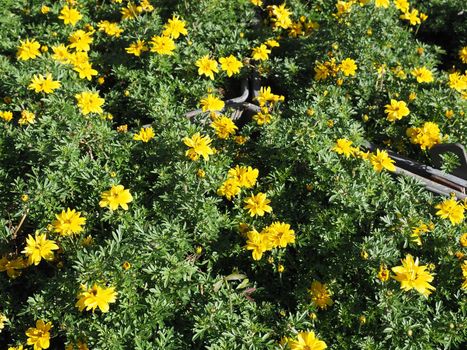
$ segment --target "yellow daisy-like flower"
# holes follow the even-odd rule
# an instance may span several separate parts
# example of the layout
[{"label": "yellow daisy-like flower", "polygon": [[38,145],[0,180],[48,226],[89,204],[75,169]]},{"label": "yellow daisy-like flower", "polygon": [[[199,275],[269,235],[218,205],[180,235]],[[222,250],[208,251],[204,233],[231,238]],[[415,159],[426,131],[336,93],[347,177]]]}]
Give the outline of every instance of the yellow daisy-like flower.
[{"label": "yellow daisy-like flower", "polygon": [[315,334],[312,330],[308,332],[302,332],[298,333],[296,340],[289,340],[289,345],[291,350],[323,350],[327,348],[327,346],[325,342],[316,338]]},{"label": "yellow daisy-like flower", "polygon": [[206,55],[196,61],[195,65],[198,67],[198,72],[199,76],[204,75],[208,77],[212,80],[214,80],[214,73],[218,73],[219,72],[218,67],[218,63],[214,60],[210,58],[209,59],[209,55]]},{"label": "yellow daisy-like flower", "polygon": [[20,45],[21,44],[18,48],[17,55],[18,59],[26,61],[26,60],[33,59],[41,55],[40,49],[41,45],[34,39],[30,40],[26,38],[26,41],[20,41]]},{"label": "yellow daisy-like flower", "polygon": [[289,244],[295,243],[295,231],[290,228],[290,224],[285,223],[277,221],[268,226],[265,230],[272,244],[272,248],[278,247],[285,248]]},{"label": "yellow daisy-like flower", "polygon": [[73,48],[77,51],[84,51],[86,52],[90,50],[90,44],[93,42],[92,33],[83,31],[84,30],[78,30],[70,34],[69,38],[69,42],[70,42],[69,48]]},{"label": "yellow daisy-like flower", "polygon": [[241,189],[240,190],[240,185],[236,179],[229,178],[221,185],[217,191],[218,196],[223,196],[227,198],[228,201],[232,200],[232,198],[240,193]]},{"label": "yellow daisy-like flower", "polygon": [[98,307],[102,313],[107,313],[109,310],[109,304],[116,302],[117,294],[114,287],[101,287],[95,283],[92,287],[88,289],[84,286],[81,286],[81,292],[77,295],[78,300],[75,305],[81,311],[85,310],[87,311],[91,310],[94,312]]},{"label": "yellow daisy-like flower", "polygon": [[133,198],[129,190],[125,189],[123,185],[112,185],[109,191],[104,191],[101,195],[101,200],[98,205],[101,207],[108,207],[112,210],[117,210],[119,206],[124,210],[128,210],[128,203],[132,202]]},{"label": "yellow daisy-like flower", "polygon": [[22,251],[28,258],[28,265],[38,265],[42,259],[49,261],[54,260],[54,255],[53,251],[60,249],[54,240],[48,240],[46,234],[41,234],[37,231],[34,238],[30,234],[26,240],[26,248]]},{"label": "yellow daisy-like flower", "polygon": [[21,110],[21,117],[18,122],[20,124],[18,125],[23,125],[34,124],[35,122],[35,115],[34,113],[27,110],[23,110],[22,112]]},{"label": "yellow daisy-like flower", "polygon": [[381,282],[385,282],[389,280],[390,276],[390,272],[385,264],[381,264],[380,267],[379,271],[377,276],[378,278]]},{"label": "yellow daisy-like flower", "polygon": [[222,57],[218,60],[221,65],[221,69],[226,72],[228,77],[230,77],[235,74],[238,74],[243,66],[243,63],[236,58],[235,56],[231,55],[227,57]]},{"label": "yellow daisy-like flower", "polygon": [[261,46],[255,47],[253,48],[252,52],[252,56],[253,60],[259,61],[263,61],[268,59],[271,52],[271,50],[267,48],[268,47],[264,44],[259,45]]},{"label": "yellow daisy-like flower", "polygon": [[328,290],[325,285],[318,281],[313,281],[309,290],[312,302],[314,305],[321,309],[327,309],[327,307],[332,305],[333,303],[330,292]]},{"label": "yellow daisy-like flower", "polygon": [[34,90],[36,93],[43,92],[47,94],[52,93],[53,93],[55,89],[59,88],[61,86],[60,81],[54,81],[52,76],[49,72],[45,77],[42,75],[34,75],[28,87],[28,89]]},{"label": "yellow daisy-like flower", "polygon": [[78,212],[74,209],[67,208],[67,210],[62,210],[61,214],[56,214],[56,220],[52,224],[55,232],[63,236],[66,236],[80,233],[84,231],[83,224],[84,226],[86,222],[86,218],[82,217],[80,212]]},{"label": "yellow daisy-like flower", "polygon": [[176,47],[175,43],[172,38],[165,36],[153,36],[150,43],[151,47],[150,51],[158,53],[160,55],[174,55],[173,51],[174,51]]},{"label": "yellow daisy-like flower", "polygon": [[467,63],[467,46],[462,47],[459,51],[459,57],[463,63]]},{"label": "yellow daisy-like flower", "polygon": [[176,39],[181,35],[187,36],[188,32],[186,28],[186,23],[182,20],[180,20],[178,16],[173,15],[172,19],[169,19],[167,23],[164,26],[164,30],[162,34],[165,36],[172,37],[170,38]]},{"label": "yellow daisy-like flower", "polygon": [[252,188],[256,184],[257,178],[259,174],[259,169],[254,169],[250,166],[246,167],[237,165],[235,168],[231,168],[228,172],[228,177],[234,179],[238,182],[240,187],[248,188]]},{"label": "yellow daisy-like flower", "polygon": [[147,127],[149,128],[141,128],[139,133],[134,135],[133,138],[135,140],[145,142],[145,143],[150,141],[155,135],[154,131],[152,127]]},{"label": "yellow daisy-like flower", "polygon": [[384,169],[386,169],[393,172],[397,170],[394,164],[394,160],[391,159],[388,154],[385,150],[381,151],[377,148],[376,153],[377,154],[372,154],[370,157],[370,161],[373,166],[375,171],[380,172]]},{"label": "yellow daisy-like flower", "polygon": [[36,320],[36,328],[32,327],[28,328],[26,332],[26,336],[28,337],[27,341],[27,345],[33,345],[35,350],[49,349],[50,343],[50,329],[53,327],[51,322],[46,323],[42,320]]},{"label": "yellow daisy-like flower", "polygon": [[145,41],[143,40],[138,39],[136,42],[130,44],[130,46],[126,48],[125,49],[126,52],[135,56],[139,57],[142,53],[143,52],[148,51],[148,47],[146,45]]},{"label": "yellow daisy-like flower", "polygon": [[434,80],[432,72],[425,67],[419,67],[421,68],[417,68],[411,71],[411,73],[416,79],[418,83],[429,83],[434,81]]},{"label": "yellow daisy-like flower", "polygon": [[225,102],[220,99],[209,93],[207,97],[202,99],[201,102],[202,111],[204,112],[209,111],[213,112],[214,111],[221,111],[225,106]]},{"label": "yellow daisy-like flower", "polygon": [[355,148],[351,146],[353,142],[349,140],[345,139],[338,139],[335,146],[333,147],[333,151],[334,151],[339,154],[343,154],[346,158],[348,158],[352,155],[353,155]]},{"label": "yellow daisy-like flower", "polygon": [[13,118],[13,113],[10,111],[0,111],[0,119],[4,120],[6,122],[10,122]]},{"label": "yellow daisy-like flower", "polygon": [[456,201],[454,197],[443,201],[435,206],[436,209],[440,209],[435,214],[443,219],[449,219],[453,226],[461,223],[464,219],[464,210],[465,210],[464,206]]},{"label": "yellow daisy-like flower", "polygon": [[377,7],[388,8],[390,3],[389,4],[389,0],[375,0],[375,7]]},{"label": "yellow daisy-like flower", "polygon": [[193,161],[198,160],[201,155],[205,160],[208,160],[210,155],[214,154],[214,150],[209,146],[212,141],[209,136],[201,136],[199,132],[194,134],[191,138],[185,137],[183,141],[185,145],[190,148],[186,151],[186,156],[193,160]]},{"label": "yellow daisy-like flower", "polygon": [[110,36],[120,37],[120,36],[123,31],[116,22],[110,22],[106,20],[104,20],[99,22],[97,26],[98,26],[99,30]]},{"label": "yellow daisy-like flower", "polygon": [[79,11],[73,8],[69,8],[68,4],[67,6],[64,6],[60,12],[60,16],[58,18],[63,20],[65,25],[70,25],[74,26],[78,21],[82,19],[82,16]]},{"label": "yellow daisy-like flower", "polygon": [[347,58],[343,60],[339,66],[339,70],[346,76],[354,76],[356,73],[357,67],[356,61],[350,58]]},{"label": "yellow daisy-like flower", "polygon": [[78,106],[83,114],[84,115],[88,115],[86,114],[93,113],[102,114],[103,110],[101,106],[104,104],[105,100],[102,98],[100,98],[98,92],[86,91],[75,95],[77,102]]},{"label": "yellow daisy-like flower", "polygon": [[409,115],[410,111],[404,101],[399,101],[392,99],[391,98],[390,104],[385,105],[385,112],[387,115],[387,120],[393,122],[397,120],[399,120],[408,115]]},{"label": "yellow daisy-like flower", "polygon": [[252,251],[252,256],[255,261],[261,260],[263,253],[267,251],[269,243],[265,235],[257,232],[255,229],[251,231],[247,232],[247,240],[245,248]]},{"label": "yellow daisy-like flower", "polygon": [[268,205],[271,201],[267,197],[265,193],[260,192],[256,195],[253,195],[245,199],[244,203],[247,204],[243,207],[248,210],[249,216],[263,216],[267,213],[272,212],[272,207]]},{"label": "yellow daisy-like flower", "polygon": [[212,122],[210,126],[215,130],[217,136],[221,139],[228,139],[232,134],[233,136],[238,128],[233,121],[229,118],[225,116],[222,116],[217,118]]},{"label": "yellow daisy-like flower", "polygon": [[405,259],[401,260],[402,265],[400,266],[393,267],[392,270],[396,275],[396,276],[391,277],[401,283],[401,287],[404,291],[408,291],[414,289],[427,298],[435,288],[428,283],[433,281],[434,277],[427,271],[427,266],[419,266],[419,262],[418,257],[414,262],[413,255],[408,254]]}]

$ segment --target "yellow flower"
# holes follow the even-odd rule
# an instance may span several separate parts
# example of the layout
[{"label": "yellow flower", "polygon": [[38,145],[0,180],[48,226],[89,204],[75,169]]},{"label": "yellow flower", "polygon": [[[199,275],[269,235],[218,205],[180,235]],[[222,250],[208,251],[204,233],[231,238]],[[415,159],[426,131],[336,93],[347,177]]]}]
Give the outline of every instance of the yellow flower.
[{"label": "yellow flower", "polygon": [[37,231],[34,238],[30,234],[26,240],[26,247],[22,252],[28,257],[28,261],[29,265],[38,265],[42,259],[49,261],[54,260],[54,255],[53,250],[58,250],[59,248],[55,241],[47,239],[46,234],[41,234]]},{"label": "yellow flower", "polygon": [[126,261],[122,264],[122,268],[126,271],[130,269],[131,267],[131,263],[130,263],[127,261]]},{"label": "yellow flower", "polygon": [[467,289],[467,260],[465,260],[461,266],[462,272],[462,273],[464,280],[461,287],[463,289]]},{"label": "yellow flower", "polygon": [[82,19],[82,16],[79,11],[73,8],[69,8],[66,4],[66,6],[64,6],[60,12],[60,16],[58,18],[63,20],[65,25],[69,24],[73,26],[80,20]]},{"label": "yellow flower", "polygon": [[84,63],[75,64],[74,66],[74,70],[79,73],[79,78],[82,79],[86,79],[90,81],[92,77],[98,75],[98,71],[92,68],[92,67],[91,63],[87,62],[82,62]]},{"label": "yellow flower", "polygon": [[186,155],[193,161],[198,160],[201,155],[205,160],[208,160],[210,155],[214,154],[214,150],[209,146],[212,141],[209,136],[201,136],[199,132],[194,134],[191,138],[185,137],[183,141],[185,145],[190,148],[186,151]]},{"label": "yellow flower", "polygon": [[109,310],[109,304],[116,302],[117,293],[114,287],[102,287],[94,283],[94,285],[89,289],[82,285],[81,290],[77,297],[79,299],[75,305],[81,311],[85,310],[88,311],[92,309],[93,313],[96,308],[99,308],[102,313],[107,313]]},{"label": "yellow flower", "polygon": [[35,114],[32,112],[26,110],[22,110],[24,111],[21,111],[21,117],[18,122],[20,124],[18,125],[34,124],[35,122]]},{"label": "yellow flower", "polygon": [[186,28],[185,27],[186,23],[182,20],[180,20],[178,16],[173,15],[172,19],[169,19],[167,23],[164,26],[164,30],[162,34],[165,36],[168,36],[174,39],[176,39],[181,35],[185,35],[185,37],[188,33]]},{"label": "yellow flower", "polygon": [[252,56],[253,60],[261,61],[266,60],[269,58],[269,54],[271,53],[271,50],[267,48],[268,47],[264,44],[259,45],[261,46],[255,47],[253,48],[252,52]]},{"label": "yellow flower", "polygon": [[265,230],[265,232],[268,236],[273,248],[278,247],[284,248],[289,244],[295,243],[295,231],[291,229],[289,224],[282,222],[277,221],[268,226]]},{"label": "yellow flower", "polygon": [[387,120],[393,122],[397,120],[399,120],[406,116],[410,113],[410,111],[407,107],[406,103],[403,101],[399,101],[392,99],[391,100],[390,104],[385,105],[385,112],[387,115]]},{"label": "yellow flower", "polygon": [[78,106],[83,114],[84,115],[91,113],[95,113],[100,114],[104,112],[101,107],[104,103],[106,101],[102,98],[100,98],[98,92],[86,91],[75,95],[77,102]]},{"label": "yellow flower", "polygon": [[138,39],[136,42],[130,44],[130,46],[126,48],[125,49],[127,53],[132,54],[138,57],[140,56],[142,52],[148,51],[148,47],[146,45],[145,41],[143,40]]},{"label": "yellow flower", "polygon": [[343,73],[346,76],[354,76],[356,73],[357,68],[358,68],[355,62],[355,60],[348,58],[347,58],[343,60],[340,65],[339,68]]},{"label": "yellow flower", "polygon": [[381,264],[380,267],[379,271],[377,276],[380,281],[384,282],[388,281],[390,277],[390,273],[385,264]]},{"label": "yellow flower", "polygon": [[174,55],[173,51],[175,50],[176,46],[174,41],[170,37],[162,36],[153,36],[150,43],[152,45],[150,50],[151,52],[155,52],[161,55]]},{"label": "yellow flower", "polygon": [[330,292],[328,290],[325,285],[318,281],[313,281],[309,290],[309,292],[311,296],[312,303],[316,306],[321,309],[327,309],[327,307],[332,305],[333,303]]},{"label": "yellow flower", "polygon": [[229,169],[228,173],[228,177],[234,179],[238,182],[240,187],[251,188],[256,184],[257,178],[259,174],[258,169],[254,169],[250,166],[246,167],[238,165],[234,168]]},{"label": "yellow flower", "polygon": [[222,70],[227,72],[227,76],[230,77],[235,74],[238,74],[243,66],[243,63],[237,59],[237,58],[232,55],[231,55],[227,57],[221,57],[219,60],[220,65],[221,63],[221,68]]},{"label": "yellow flower", "polygon": [[239,194],[241,190],[239,184],[237,180],[232,178],[228,178],[221,186],[217,191],[218,196],[224,196],[230,201],[235,196]]},{"label": "yellow flower", "polygon": [[80,233],[84,231],[83,224],[84,226],[86,222],[86,218],[79,216],[82,214],[74,209],[67,208],[67,210],[62,210],[61,214],[56,214],[56,220],[52,224],[54,228],[54,232],[55,232],[63,236],[71,235]]},{"label": "yellow flower", "polygon": [[49,13],[50,9],[51,8],[45,5],[42,5],[40,10],[42,14],[46,14]]},{"label": "yellow flower", "polygon": [[378,7],[388,8],[389,6],[389,0],[375,0],[375,7],[376,7],[380,8]]},{"label": "yellow flower", "polygon": [[467,74],[459,74],[458,72],[454,72],[454,73],[449,74],[449,87],[456,90],[456,91],[461,92],[467,89]]},{"label": "yellow flower", "polygon": [[262,0],[250,0],[251,3],[256,6],[262,6],[263,2]]},{"label": "yellow flower", "polygon": [[121,12],[122,16],[122,20],[133,20],[139,13],[138,8],[139,7],[131,2],[128,2],[127,6],[126,8],[122,8],[120,12]]},{"label": "yellow flower", "polygon": [[53,327],[51,322],[46,323],[42,320],[36,320],[36,327],[30,327],[26,332],[26,336],[28,337],[27,341],[27,345],[33,345],[35,350],[49,349],[50,343],[50,329]]},{"label": "yellow flower", "polygon": [[404,291],[408,291],[414,289],[426,297],[430,295],[435,288],[428,283],[433,281],[433,276],[427,271],[427,266],[419,266],[419,262],[418,257],[414,262],[413,255],[408,254],[405,259],[401,259],[402,266],[397,266],[392,268],[392,271],[397,275],[392,277],[394,279],[401,283],[401,287]]},{"label": "yellow flower", "polygon": [[235,124],[230,118],[224,116],[220,116],[222,117],[217,118],[212,122],[210,126],[216,131],[216,135],[221,139],[227,139],[231,136],[229,135],[234,135],[236,131],[238,128]]},{"label": "yellow flower", "polygon": [[135,140],[141,141],[146,143],[147,142],[151,140],[155,135],[154,131],[152,127],[147,127],[149,128],[141,128],[139,133],[134,135],[133,138]]},{"label": "yellow flower", "polygon": [[334,151],[339,154],[343,154],[346,158],[349,158],[354,152],[354,147],[351,146],[353,142],[349,140],[345,139],[337,139],[335,147],[334,145],[333,151]]},{"label": "yellow flower", "polygon": [[247,240],[245,248],[252,251],[252,256],[255,261],[257,261],[261,259],[264,252],[268,250],[268,246],[269,244],[268,240],[265,236],[264,234],[259,234],[256,230],[252,230],[252,231],[247,232]]},{"label": "yellow flower", "polygon": [[10,111],[0,111],[0,118],[6,122],[10,122],[11,121],[13,117],[13,113]]},{"label": "yellow flower", "polygon": [[106,34],[110,36],[120,37],[120,36],[123,31],[118,25],[118,23],[112,22],[110,22],[106,20],[101,20],[98,24],[99,31],[103,31]]},{"label": "yellow flower", "polygon": [[394,4],[396,8],[403,12],[403,13],[408,12],[410,6],[408,0],[394,0]]},{"label": "yellow flower", "polygon": [[463,247],[467,247],[467,233],[463,233],[460,238],[459,241],[461,246]]},{"label": "yellow flower", "polygon": [[449,219],[453,226],[461,223],[464,219],[464,211],[465,209],[463,205],[457,202],[455,198],[451,198],[443,201],[435,206],[436,209],[440,209],[435,214],[443,219]]},{"label": "yellow flower", "polygon": [[214,60],[209,58],[209,55],[206,55],[196,61],[195,65],[198,67],[198,75],[204,75],[208,77],[212,80],[214,80],[214,73],[216,73],[219,71],[217,62]]},{"label": "yellow flower", "polygon": [[271,116],[266,107],[266,109],[262,110],[256,114],[251,118],[256,121],[258,125],[265,125],[270,124],[272,120],[272,116]]},{"label": "yellow flower", "polygon": [[421,236],[426,233],[429,232],[434,229],[434,225],[435,224],[431,223],[428,225],[424,223],[419,223],[421,224],[417,226],[412,229],[412,232],[411,237],[413,242],[420,246],[422,245]]},{"label": "yellow flower", "polygon": [[78,30],[70,34],[69,38],[69,42],[70,42],[69,48],[73,48],[77,51],[84,51],[86,52],[90,50],[90,45],[93,41],[93,38],[91,37],[92,33],[83,31],[84,30]]},{"label": "yellow flower", "polygon": [[225,103],[220,99],[209,93],[207,97],[202,99],[201,101],[202,111],[204,112],[209,111],[213,112],[214,111],[220,111],[224,109]]},{"label": "yellow flower", "polygon": [[40,50],[41,45],[34,39],[30,40],[26,38],[26,41],[20,41],[21,45],[18,48],[17,55],[18,59],[26,61],[26,60],[33,59],[41,55]]},{"label": "yellow flower", "polygon": [[8,277],[13,279],[21,275],[21,271],[18,271],[28,266],[28,263],[21,257],[17,257],[11,260],[7,259],[7,257],[3,256],[0,260],[0,272],[6,272],[8,276]]},{"label": "yellow flower", "polygon": [[284,101],[284,96],[278,95],[273,94],[270,87],[261,87],[257,97],[256,98],[256,99],[261,107],[265,106],[269,101],[272,105],[273,104]]},{"label": "yellow flower", "polygon": [[37,93],[42,92],[47,93],[45,94],[53,93],[55,89],[59,88],[61,86],[60,81],[54,81],[51,74],[49,72],[45,77],[41,75],[34,75],[28,88],[29,89],[33,90]]},{"label": "yellow flower", "polygon": [[273,21],[275,29],[276,28],[280,28],[287,29],[292,25],[292,21],[290,17],[291,13],[285,6],[285,3],[279,6],[276,5],[268,6],[268,10],[270,11],[271,20]]},{"label": "yellow flower", "polygon": [[434,81],[434,79],[431,71],[429,70],[425,67],[419,67],[421,68],[417,68],[411,71],[411,74],[416,78],[418,83],[429,83]]},{"label": "yellow flower", "polygon": [[412,25],[414,26],[421,23],[421,21],[419,17],[418,18],[419,11],[415,9],[412,9],[412,11],[408,11],[399,16],[401,17],[399,18],[409,21],[410,25]]},{"label": "yellow flower", "polygon": [[411,143],[420,145],[421,149],[425,150],[427,148],[429,149],[435,145],[441,143],[441,139],[440,130],[437,124],[432,122],[425,122],[422,127],[416,128],[417,127],[408,128],[406,132],[407,136],[410,137]]},{"label": "yellow flower", "polygon": [[279,42],[273,39],[269,39],[264,43],[271,48],[275,47],[279,47],[280,46]]},{"label": "yellow flower", "polygon": [[272,207],[268,205],[271,202],[267,197],[265,193],[260,192],[256,195],[253,195],[245,199],[244,201],[246,205],[243,207],[249,211],[250,216],[264,216],[265,213],[269,213],[272,212]]},{"label": "yellow flower", "polygon": [[370,161],[373,166],[375,171],[380,172],[384,169],[386,169],[393,172],[397,170],[394,164],[394,160],[391,159],[388,154],[385,150],[381,151],[377,148],[376,153],[377,154],[372,154],[370,157]]},{"label": "yellow flower", "polygon": [[54,52],[52,56],[53,59],[61,63],[70,63],[70,53],[67,47],[63,44],[61,44],[56,46],[52,46],[52,51]]},{"label": "yellow flower", "polygon": [[133,198],[129,190],[125,189],[123,185],[112,185],[109,191],[104,191],[101,195],[101,200],[98,205],[101,207],[108,207],[112,210],[117,210],[119,206],[124,210],[128,210],[128,203],[132,202]]},{"label": "yellow flower", "polygon": [[327,348],[327,346],[325,342],[316,338],[315,334],[312,330],[308,332],[299,332],[297,336],[297,340],[289,340],[289,345],[291,350],[323,350]]},{"label": "yellow flower", "polygon": [[467,46],[462,47],[459,51],[459,57],[463,63],[467,63]]}]

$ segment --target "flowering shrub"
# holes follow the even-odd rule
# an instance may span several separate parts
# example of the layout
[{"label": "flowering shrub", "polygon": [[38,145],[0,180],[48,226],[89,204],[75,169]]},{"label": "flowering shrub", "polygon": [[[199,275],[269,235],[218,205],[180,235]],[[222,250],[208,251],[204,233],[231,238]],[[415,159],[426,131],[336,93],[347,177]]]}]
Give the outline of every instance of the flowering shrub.
[{"label": "flowering shrub", "polygon": [[[428,149],[448,141],[467,144],[467,43],[456,39],[446,57],[455,66],[445,69],[441,48],[421,41],[419,31],[449,26],[447,14],[463,3],[454,1],[436,14],[427,1],[383,0],[310,1],[222,0],[179,1],[157,0],[66,1],[6,0],[0,10],[0,200],[0,344],[7,349],[320,349],[461,349],[467,345],[467,260],[466,200],[434,196],[412,178],[394,175],[397,169],[387,149],[431,165]],[[239,115],[226,100],[239,96],[247,78],[250,83],[250,110]],[[372,153],[365,146],[365,139],[378,146]],[[443,2],[435,0],[433,8],[443,8]]]}]

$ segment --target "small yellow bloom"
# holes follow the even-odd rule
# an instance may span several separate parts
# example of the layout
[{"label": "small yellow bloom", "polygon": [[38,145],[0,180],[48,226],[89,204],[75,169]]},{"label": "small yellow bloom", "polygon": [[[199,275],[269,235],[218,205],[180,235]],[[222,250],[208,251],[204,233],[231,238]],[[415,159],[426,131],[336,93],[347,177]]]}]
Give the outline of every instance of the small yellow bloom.
[{"label": "small yellow bloom", "polygon": [[149,142],[155,135],[154,131],[152,127],[149,127],[145,128],[141,128],[139,133],[134,135],[133,138],[134,140],[141,141],[145,143]]},{"label": "small yellow bloom", "polygon": [[385,264],[381,264],[380,267],[379,271],[377,276],[380,281],[383,282],[384,282],[388,281],[390,277],[390,273]]},{"label": "small yellow bloom", "polygon": [[185,137],[183,141],[185,145],[190,148],[186,151],[186,156],[190,158],[190,159],[194,161],[198,160],[201,155],[205,160],[208,160],[210,155],[214,154],[214,150],[210,146],[212,141],[209,136],[201,136],[199,132],[194,134],[191,138]]},{"label": "small yellow bloom", "polygon": [[346,158],[349,158],[354,152],[354,148],[351,146],[353,142],[349,140],[345,139],[338,139],[335,146],[333,147],[333,151],[334,151],[339,154],[343,154]]},{"label": "small yellow bloom", "polygon": [[174,55],[173,51],[175,50],[176,46],[174,41],[170,37],[164,36],[153,36],[150,43],[151,47],[150,51],[155,52],[161,55]]},{"label": "small yellow bloom", "polygon": [[101,195],[101,200],[98,205],[101,207],[108,207],[112,210],[117,210],[119,206],[124,210],[128,210],[128,203],[132,202],[133,198],[129,190],[125,189],[123,185],[112,185],[109,191],[104,191]]},{"label": "small yellow bloom", "polygon": [[312,303],[316,306],[321,309],[327,309],[327,307],[332,305],[333,303],[332,298],[331,300],[331,295],[326,286],[326,285],[318,281],[313,281],[309,290],[309,292],[311,296]]},{"label": "small yellow bloom", "polygon": [[259,45],[261,46],[255,47],[253,48],[252,52],[252,56],[253,60],[259,61],[263,61],[268,59],[271,52],[271,50],[267,48],[268,47],[264,44]]},{"label": "small yellow bloom", "polygon": [[38,265],[42,259],[50,261],[54,259],[54,255],[53,251],[60,249],[54,240],[48,240],[46,234],[41,234],[37,231],[34,238],[30,234],[26,240],[26,247],[22,252],[28,257],[28,261],[29,265]]},{"label": "small yellow bloom", "polygon": [[456,225],[461,223],[464,219],[464,211],[465,209],[463,205],[457,202],[455,198],[451,198],[443,201],[435,206],[436,209],[440,209],[435,214],[443,219],[449,219],[452,225]]},{"label": "small yellow bloom", "polygon": [[125,261],[122,265],[122,267],[125,271],[130,269],[131,268],[131,264],[127,261]]},{"label": "small yellow bloom", "polygon": [[145,41],[143,40],[138,39],[136,42],[131,43],[129,47],[125,48],[125,51],[128,53],[133,55],[137,57],[140,57],[143,52],[148,51],[148,47],[146,45]]},{"label": "small yellow bloom", "polygon": [[90,113],[95,113],[99,114],[104,113],[101,106],[104,104],[105,100],[99,97],[99,92],[86,91],[75,95],[76,100],[79,108],[84,116]]},{"label": "small yellow bloom", "polygon": [[214,73],[218,73],[219,72],[218,67],[218,63],[214,60],[210,58],[209,59],[209,55],[206,55],[196,61],[195,65],[198,67],[198,72],[199,76],[204,75],[208,77],[212,80],[214,80]]},{"label": "small yellow bloom", "polygon": [[78,21],[82,19],[82,16],[79,11],[73,8],[69,8],[67,4],[66,6],[64,6],[60,12],[60,16],[58,18],[63,20],[65,25],[70,25],[74,26]]},{"label": "small yellow bloom", "polygon": [[341,63],[339,67],[339,70],[346,76],[354,76],[358,67],[357,66],[355,60],[354,60],[350,58],[345,58]]},{"label": "small yellow bloom", "polygon": [[79,216],[82,214],[74,209],[67,208],[67,210],[62,210],[61,214],[56,214],[56,220],[52,224],[55,232],[63,236],[66,236],[80,233],[84,230],[83,226],[86,222],[86,218]]},{"label": "small yellow bloom", "polygon": [[428,283],[433,281],[433,276],[427,270],[427,266],[419,266],[419,262],[418,257],[414,262],[413,255],[408,254],[405,259],[401,259],[402,266],[393,267],[392,270],[396,275],[396,276],[391,277],[401,283],[401,287],[404,291],[408,291],[414,289],[421,294],[426,297],[430,295],[435,288]]},{"label": "small yellow bloom", "polygon": [[212,112],[216,111],[220,111],[224,109],[225,105],[225,102],[211,94],[207,94],[209,95],[207,97],[202,99],[201,102],[202,111],[204,112],[208,111]]},{"label": "small yellow bloom", "polygon": [[50,343],[50,329],[53,327],[51,322],[46,323],[42,320],[36,320],[36,327],[30,327],[26,332],[26,336],[28,337],[27,341],[27,345],[33,345],[35,350],[49,349]]},{"label": "small yellow bloom", "polygon": [[225,116],[220,116],[222,117],[217,118],[212,122],[210,126],[215,130],[217,136],[221,139],[228,139],[232,134],[233,136],[238,128],[233,121],[229,118]]},{"label": "small yellow bloom", "polygon": [[256,195],[253,195],[245,199],[245,204],[244,208],[249,210],[248,211],[251,217],[252,216],[264,216],[265,213],[269,213],[272,212],[272,207],[268,205],[271,201],[268,199],[265,193],[260,192]]},{"label": "small yellow bloom", "polygon": [[26,60],[33,59],[41,55],[40,50],[41,45],[34,39],[30,40],[26,38],[26,41],[20,41],[21,45],[18,48],[17,55],[18,59],[26,61]]},{"label": "small yellow bloom", "polygon": [[230,77],[235,74],[238,74],[243,66],[243,63],[236,58],[235,56],[231,55],[227,57],[222,57],[218,60],[221,65],[221,69],[226,72],[228,77]]},{"label": "small yellow bloom", "polygon": [[387,115],[387,120],[393,122],[397,120],[399,120],[408,115],[409,115],[410,111],[407,107],[406,103],[403,101],[399,101],[392,99],[391,98],[390,104],[385,105],[385,112]]},{"label": "small yellow bloom", "polygon": [[18,122],[20,126],[21,125],[34,124],[35,122],[35,114],[32,112],[26,110],[22,110],[24,111],[21,111],[21,117]]},{"label": "small yellow bloom", "polygon": [[55,89],[59,88],[61,86],[60,81],[54,81],[51,74],[49,72],[45,77],[41,75],[34,75],[29,86],[28,85],[28,89],[33,90],[37,93],[42,92],[46,93],[47,94],[53,93]]},{"label": "small yellow bloom", "polygon": [[386,150],[381,151],[377,148],[376,153],[377,154],[372,154],[370,157],[370,161],[373,166],[375,171],[380,172],[384,169],[386,169],[392,172],[396,171],[396,168],[394,164],[394,160],[390,158]]},{"label": "small yellow bloom", "polygon": [[84,286],[81,286],[81,292],[77,295],[78,300],[75,305],[81,311],[85,310],[87,311],[91,310],[94,311],[98,307],[103,314],[109,311],[109,304],[116,302],[117,293],[114,287],[101,287],[95,283],[92,287],[88,289]]},{"label": "small yellow bloom", "polygon": [[418,83],[429,83],[434,81],[433,75],[432,72],[425,67],[421,67],[419,68],[415,68],[415,69],[411,71],[411,73],[416,79]]},{"label": "small yellow bloom", "polygon": [[162,34],[165,36],[172,37],[170,38],[176,39],[181,35],[187,36],[188,32],[186,28],[185,29],[186,23],[182,20],[180,20],[178,16],[173,15],[172,19],[169,19],[167,23],[164,26],[164,30]]}]

